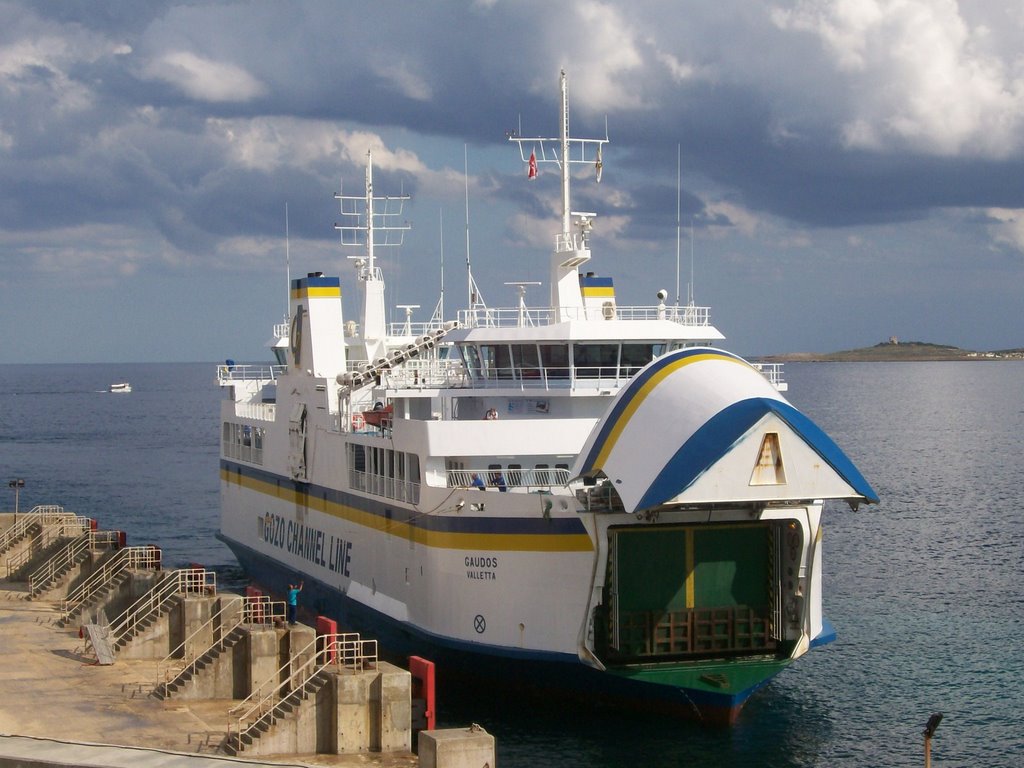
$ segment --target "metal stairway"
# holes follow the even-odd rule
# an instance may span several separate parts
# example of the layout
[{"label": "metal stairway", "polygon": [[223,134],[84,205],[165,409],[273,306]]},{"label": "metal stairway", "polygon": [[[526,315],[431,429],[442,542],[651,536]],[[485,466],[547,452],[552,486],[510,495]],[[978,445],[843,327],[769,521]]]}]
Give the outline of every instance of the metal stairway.
[{"label": "metal stairway", "polygon": [[152,693],[155,698],[163,700],[171,698],[182,690],[205,671],[220,655],[228,652],[236,645],[245,638],[246,632],[240,627],[236,627],[223,638],[182,668],[172,679],[157,684]]},{"label": "metal stairway", "polygon": [[85,609],[96,604],[110,596],[114,590],[127,579],[129,571],[141,569],[159,570],[161,559],[160,549],[152,546],[141,547],[127,547],[117,550],[111,557],[107,559],[80,584],[73,589],[61,603],[61,616],[56,622],[58,626],[65,627],[82,614]]},{"label": "metal stairway", "polygon": [[271,732],[281,723],[294,717],[328,681],[330,671],[359,671],[375,668],[377,663],[377,640],[361,640],[357,633],[320,635],[294,655],[296,659],[306,657],[306,661],[293,668],[292,661],[287,662],[270,678],[254,688],[252,694],[231,710],[232,719],[228,725],[228,732],[221,750],[233,756],[252,749],[263,736]]},{"label": "metal stairway", "polygon": [[15,522],[0,535],[0,556],[4,555],[28,535],[33,535],[41,530],[45,526],[52,523],[61,522],[66,519],[76,517],[71,513],[65,512],[62,507],[55,505],[40,505],[25,513],[17,515]]},{"label": "metal stairway", "polygon": [[7,579],[20,581],[32,563],[44,557],[46,553],[53,553],[62,543],[79,538],[92,528],[93,522],[90,518],[73,516],[52,524],[41,525],[21,551],[6,560]]},{"label": "metal stairway", "polygon": [[158,583],[110,623],[110,637],[112,649],[116,653],[155,624],[183,595],[193,594],[216,595],[216,574],[203,568],[176,569],[165,573]]},{"label": "metal stairway", "polygon": [[32,600],[60,586],[76,567],[81,565],[91,556],[95,556],[102,550],[110,551],[119,545],[121,534],[115,531],[102,531],[86,530],[55,553],[28,576],[28,593],[25,599]]},{"label": "metal stairway", "polygon": [[[151,695],[159,699],[170,698],[181,691],[215,662],[218,657],[232,649],[245,635],[244,626],[271,625],[285,618],[286,610],[284,602],[271,602],[269,595],[244,596],[238,603],[223,602],[207,621],[199,627],[164,659],[158,666],[158,682]],[[195,639],[208,632],[219,637],[208,647],[197,653],[193,651]],[[226,615],[230,609],[235,611],[233,616]]]},{"label": "metal stairway", "polygon": [[319,670],[299,687],[286,694],[271,708],[266,711],[247,728],[245,732],[228,735],[222,748],[225,753],[234,756],[253,748],[259,739],[290,719],[297,717],[299,710],[309,702],[315,699],[316,693],[330,681],[325,670]]}]

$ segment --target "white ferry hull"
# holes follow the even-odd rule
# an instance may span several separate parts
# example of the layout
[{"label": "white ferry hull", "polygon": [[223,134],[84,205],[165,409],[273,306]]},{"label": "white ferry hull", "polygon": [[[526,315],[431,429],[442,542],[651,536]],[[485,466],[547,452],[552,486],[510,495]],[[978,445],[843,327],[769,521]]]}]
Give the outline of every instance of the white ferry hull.
[{"label": "white ferry hull", "polygon": [[837,445],[779,394],[781,388],[741,358],[710,346],[723,337],[709,322],[706,307],[657,305],[621,307],[611,278],[578,269],[589,262],[594,214],[571,212],[569,163],[597,162],[606,139],[570,139],[564,72],[558,151],[544,152],[544,140],[510,136],[510,141],[541,146],[539,163],[560,161],[563,218],[550,258],[549,306],[532,308],[524,302],[529,283],[519,284],[519,307],[488,309],[473,286],[471,305],[453,322],[438,316],[421,327],[387,328],[382,274],[374,259],[374,227],[400,231],[393,198],[374,197],[369,155],[364,197],[342,195],[342,234],[365,243],[365,257],[354,261],[362,298],[361,322],[343,319],[341,278],[312,273],[291,282],[288,337],[275,333],[279,368],[262,370],[226,363],[217,373],[225,394],[221,412],[221,535],[256,583],[278,596],[301,577],[304,609],[378,638],[386,656],[422,655],[437,661],[439,681],[467,679],[578,697],[591,705],[628,706],[731,724],[747,698],[797,657],[834,636],[822,614],[822,512],[825,499],[874,502],[876,494]]}]

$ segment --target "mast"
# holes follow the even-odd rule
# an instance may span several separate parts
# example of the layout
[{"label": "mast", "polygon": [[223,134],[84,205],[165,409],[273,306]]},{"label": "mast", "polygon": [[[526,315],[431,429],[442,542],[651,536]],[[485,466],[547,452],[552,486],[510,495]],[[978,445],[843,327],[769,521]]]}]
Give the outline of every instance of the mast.
[{"label": "mast", "polygon": [[375,247],[396,247],[402,244],[404,232],[411,227],[406,223],[398,223],[395,218],[401,216],[404,204],[410,197],[404,194],[396,196],[374,196],[372,150],[367,150],[364,193],[360,196],[336,193],[334,197],[340,201],[341,213],[349,223],[335,224],[335,229],[340,231],[342,246],[364,246],[363,256],[349,256],[354,262],[363,293],[362,337],[365,344],[367,359],[373,359],[382,351],[387,331],[384,293],[385,287],[382,272],[376,264]]},{"label": "mast", "polygon": [[560,71],[560,98],[561,120],[560,149],[562,161],[560,164],[561,176],[562,212],[562,231],[567,240],[571,235],[571,219],[569,157],[569,118],[566,74],[564,70]]},{"label": "mast", "polygon": [[291,281],[290,276],[290,244],[289,221],[288,203],[286,201],[285,207],[286,243],[286,301],[284,317],[284,325],[287,327],[290,322]]},{"label": "mast", "polygon": [[680,257],[681,235],[681,145],[677,143],[677,216],[676,227],[677,231],[676,252],[676,288],[675,303],[678,308],[680,302]]},{"label": "mast", "polygon": [[[608,143],[607,132],[604,139],[584,139],[571,137],[569,130],[568,94],[566,73],[563,69],[560,73],[560,132],[557,138],[525,138],[516,131],[508,132],[507,139],[518,144],[522,160],[529,163],[529,178],[535,178],[537,165],[543,163],[556,163],[560,171],[561,203],[561,230],[557,235],[550,265],[550,302],[553,322],[585,318],[584,304],[578,267],[590,260],[589,236],[596,213],[572,211],[570,191],[570,164],[590,164],[594,166],[598,182],[603,164],[601,151],[603,144]],[[531,152],[526,154],[524,144],[531,144]],[[578,157],[573,157],[570,151],[579,148]]]}]

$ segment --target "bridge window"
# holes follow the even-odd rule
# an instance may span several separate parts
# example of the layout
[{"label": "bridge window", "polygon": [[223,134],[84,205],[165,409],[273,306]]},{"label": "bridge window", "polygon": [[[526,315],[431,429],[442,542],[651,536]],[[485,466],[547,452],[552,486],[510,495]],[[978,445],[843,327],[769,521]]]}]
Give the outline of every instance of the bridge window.
[{"label": "bridge window", "polygon": [[539,369],[540,365],[538,351],[536,346],[531,344],[513,344],[511,347],[513,366],[518,370],[518,375],[524,378],[537,378],[539,375]]},{"label": "bridge window", "polygon": [[569,370],[570,366],[568,345],[541,344],[539,348],[541,360],[548,379],[564,379],[569,378]]},{"label": "bridge window", "polygon": [[621,374],[625,376],[633,376],[644,366],[665,352],[665,343],[623,343],[621,349]]},{"label": "bridge window", "polygon": [[481,369],[483,377],[487,379],[503,379],[512,378],[512,361],[509,346],[505,344],[480,344]]},{"label": "bridge window", "polygon": [[471,377],[476,378],[480,376],[480,358],[477,349],[472,344],[460,344],[461,355],[470,373]]},{"label": "bridge window", "polygon": [[617,374],[619,348],[617,344],[584,344],[576,343],[573,348],[575,374],[577,378],[614,378]]}]

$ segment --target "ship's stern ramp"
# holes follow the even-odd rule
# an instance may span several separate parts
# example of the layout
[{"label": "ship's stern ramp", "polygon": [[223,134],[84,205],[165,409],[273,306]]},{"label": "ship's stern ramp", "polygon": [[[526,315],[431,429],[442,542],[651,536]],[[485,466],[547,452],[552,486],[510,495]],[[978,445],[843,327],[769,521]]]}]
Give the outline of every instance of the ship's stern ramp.
[{"label": "ship's stern ramp", "polygon": [[608,477],[628,513],[667,505],[742,504],[822,499],[845,499],[852,504],[877,501],[877,495],[851,461],[821,429],[781,396],[762,374],[737,355],[709,348],[691,348],[670,353],[648,364],[617,396],[603,419],[595,426],[572,472],[577,477]]}]

